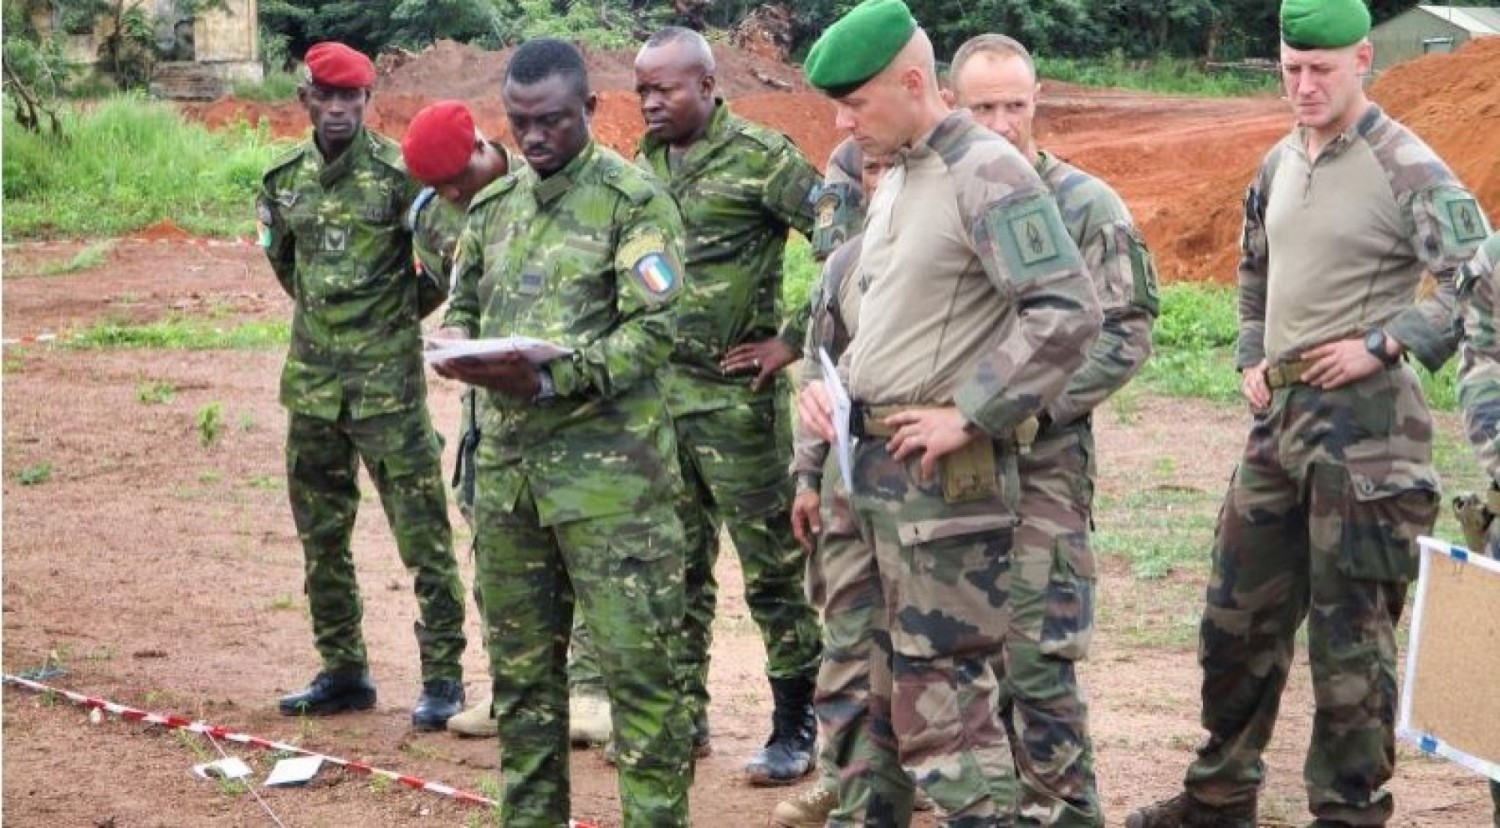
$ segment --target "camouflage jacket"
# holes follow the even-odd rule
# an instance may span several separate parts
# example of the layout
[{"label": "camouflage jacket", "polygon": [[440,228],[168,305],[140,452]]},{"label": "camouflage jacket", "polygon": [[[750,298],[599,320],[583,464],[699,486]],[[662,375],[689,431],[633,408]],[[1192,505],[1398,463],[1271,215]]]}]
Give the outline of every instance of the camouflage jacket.
[{"label": "camouflage jacket", "polygon": [[[1356,144],[1364,144],[1385,173],[1390,197],[1394,200],[1400,226],[1388,228],[1389,241],[1370,263],[1372,278],[1403,270],[1411,276],[1410,294],[1417,293],[1418,277],[1423,268],[1436,280],[1437,288],[1433,295],[1408,304],[1391,318],[1366,320],[1380,326],[1428,369],[1437,371],[1457,349],[1459,328],[1456,322],[1454,276],[1488,231],[1476,201],[1439,157],[1411,131],[1373,104],[1352,127],[1324,148],[1313,165],[1315,169],[1353,151]],[[1243,371],[1267,358],[1266,340],[1270,250],[1267,228],[1267,211],[1273,180],[1294,155],[1305,155],[1303,130],[1295,129],[1268,152],[1245,197],[1241,255],[1238,271],[1240,330],[1235,364]]]},{"label": "camouflage jacket", "polygon": [[529,336],[575,349],[573,354],[548,364],[556,396],[522,403],[493,392],[482,393],[479,463],[484,498],[513,505],[528,485],[544,526],[623,513],[671,496],[681,483],[670,428],[655,378],[667,361],[674,338],[674,302],[682,286],[680,214],[660,183],[609,149],[590,143],[564,168],[543,180],[528,166],[491,184],[474,199],[459,245],[453,289],[444,323],[478,337]]},{"label": "camouflage jacket", "polygon": [[1123,200],[1105,182],[1043,151],[1035,168],[1053,194],[1070,237],[1076,242],[1093,282],[1104,316],[1103,326],[1082,367],[1072,375],[1063,393],[1047,407],[1052,422],[1063,425],[1087,414],[1125,384],[1141,369],[1150,354],[1152,327],[1159,310],[1157,280],[1153,259]]},{"label": "camouflage jacket", "polygon": [[1485,241],[1476,254],[1460,271],[1457,280],[1462,313],[1464,339],[1461,348],[1458,393],[1467,436],[1491,480],[1500,485],[1500,327],[1497,323],[1497,302],[1500,298],[1500,269],[1500,232],[1495,232]]},{"label": "camouflage jacket", "polygon": [[362,130],[340,157],[328,164],[311,140],[276,161],[265,174],[256,204],[262,243],[279,283],[295,302],[290,348],[281,379],[281,403],[295,413],[333,421],[343,413],[356,420],[405,410],[425,404],[426,386],[419,346],[423,296],[441,288],[418,278],[414,270],[410,235],[403,223],[404,212],[419,189],[404,173],[399,146],[372,131]]},{"label": "camouflage jacket", "polygon": [[[749,377],[724,377],[718,364],[723,355],[735,345],[781,335],[795,351],[802,344],[805,316],[793,313],[790,327],[783,332],[781,297],[783,253],[790,228],[811,236],[813,221],[811,195],[820,178],[814,168],[787,137],[734,116],[720,100],[705,135],[689,149],[675,169],[669,164],[667,144],[646,136],[640,146],[637,161],[667,183],[681,210],[686,229],[687,280],[678,308],[678,338],[667,380],[668,405],[673,414],[718,410],[750,399]],[[775,393],[769,386],[761,394]]]},{"label": "camouflage jacket", "polygon": [[[836,364],[841,358],[853,336],[857,321],[858,307],[857,296],[861,289],[858,270],[861,241],[858,234],[848,239],[825,259],[821,278],[810,299],[810,314],[798,376],[798,389],[823,377],[819,351],[825,349]],[[821,477],[830,446],[821,436],[811,433],[802,425],[800,417],[792,417],[793,455],[790,471],[799,477],[799,489],[804,476]]]},{"label": "camouflage jacket", "polygon": [[[421,190],[408,211],[406,225],[412,233],[416,266],[420,275],[428,276],[437,282],[443,290],[439,303],[446,297],[452,277],[453,263],[460,235],[467,217],[467,210],[438,196],[435,189],[428,187]],[[505,157],[507,174],[512,174],[526,163],[499,143],[490,142],[494,149]]]},{"label": "camouflage jacket", "polygon": [[865,214],[865,196],[862,186],[862,152],[854,139],[845,139],[831,153],[823,181],[813,193],[815,223],[810,242],[814,260],[823,261],[848,240],[861,233]]}]

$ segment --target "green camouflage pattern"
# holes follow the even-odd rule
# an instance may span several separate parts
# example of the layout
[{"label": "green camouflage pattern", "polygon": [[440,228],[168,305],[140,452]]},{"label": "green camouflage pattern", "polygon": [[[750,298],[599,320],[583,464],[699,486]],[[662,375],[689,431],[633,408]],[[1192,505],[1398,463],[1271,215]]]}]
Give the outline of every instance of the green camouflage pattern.
[{"label": "green camouflage pattern", "polygon": [[1021,523],[1016,532],[1010,600],[1012,623],[1005,647],[1001,704],[1022,784],[1018,813],[1027,824],[1089,828],[1103,825],[1087,723],[1087,703],[1078,684],[1075,662],[1086,657],[1093,632],[1095,562],[1089,539],[1095,469],[1090,412],[1133,378],[1150,356],[1152,326],[1159,309],[1156,268],[1124,201],[1103,181],[1042,151],[1035,167],[1053,195],[1067,230],[1081,252],[1103,311],[1103,326],[1084,363],[1047,409],[1048,423],[1027,454],[1020,456]]},{"label": "green camouflage pattern", "polygon": [[1500,329],[1497,325],[1496,302],[1500,287],[1496,282],[1496,266],[1500,259],[1500,231],[1491,235],[1461,270],[1457,278],[1462,313],[1463,333],[1459,371],[1458,393],[1466,434],[1490,480],[1500,483]]},{"label": "green camouflage pattern", "polygon": [[[851,826],[869,804],[870,786],[861,773],[844,773],[852,767],[867,767],[873,756],[865,730],[868,719],[874,616],[882,610],[882,596],[873,551],[860,534],[845,484],[829,454],[828,444],[794,420],[793,475],[819,478],[821,529],[815,550],[806,559],[806,589],[809,601],[822,615],[822,658],[818,671],[814,701],[821,739],[818,758],[819,785],[838,790],[838,802],[826,819],[830,826]],[[857,304],[850,291],[857,291],[860,239],[857,233],[825,259],[821,278],[812,295],[810,321],[799,374],[802,385],[820,376],[818,349],[826,349],[833,360],[838,360],[852,337],[852,326],[857,325]]]},{"label": "green camouflage pattern", "polygon": [[291,411],[286,449],[289,500],[305,558],[305,586],[316,646],[326,671],[365,670],[369,662],[361,633],[362,605],[350,542],[361,497],[358,482],[358,464],[362,461],[374,484],[397,543],[398,554],[412,578],[420,616],[415,625],[424,681],[462,678],[461,659],[465,647],[463,589],[453,550],[446,498],[441,477],[441,445],[424,406],[375,417],[332,421]]},{"label": "green camouflage pattern", "polygon": [[1204,672],[1202,722],[1209,735],[1187,773],[1188,792],[1210,806],[1251,802],[1264,780],[1263,751],[1270,738],[1293,657],[1297,630],[1306,622],[1317,712],[1304,768],[1310,811],[1332,824],[1385,825],[1394,810],[1393,796],[1382,788],[1393,772],[1397,696],[1396,627],[1418,565],[1417,536],[1430,532],[1437,515],[1439,482],[1432,464],[1432,421],[1414,371],[1402,364],[1333,391],[1299,384],[1275,390],[1268,413],[1256,417],[1221,511],[1200,630],[1199,660]]},{"label": "green camouflage pattern", "polygon": [[[1022,499],[1017,457],[1004,440],[995,440],[997,494],[957,503],[945,501],[940,476],[924,482],[915,456],[897,463],[882,440],[863,440],[856,446],[852,503],[860,532],[873,549],[880,596],[871,635],[879,656],[870,660],[869,757],[856,756],[844,774],[868,779],[871,793],[861,815],[868,824],[909,824],[914,780],[934,800],[948,826],[1009,825],[1020,799],[1014,758],[999,713],[1004,672],[1004,642],[1012,624],[1011,599]],[[985,307],[1003,334],[994,350],[975,353],[952,397],[967,418],[993,435],[1008,435],[1024,418],[1041,413],[1064,388],[1098,332],[1102,315],[1076,245],[1062,232],[1049,237],[1052,255],[1036,256],[1013,231],[1023,218],[1061,227],[1062,217],[1039,176],[1008,142],[975,124],[967,114],[955,113],[939,124],[926,140],[949,170],[974,259],[965,268],[993,288]],[[854,345],[865,335],[871,293],[882,278],[903,279],[905,273],[878,262],[871,273],[860,272],[864,298]],[[931,289],[930,274],[912,274],[898,286],[903,293]],[[871,233],[887,192],[888,176],[872,201]],[[929,398],[916,404],[937,405],[946,400]]]},{"label": "green camouflage pattern", "polygon": [[426,385],[420,350],[420,325],[424,302],[434,307],[429,298],[443,286],[431,277],[418,277],[414,267],[411,237],[404,223],[405,212],[420,188],[406,176],[398,145],[376,133],[362,129],[340,156],[328,164],[311,140],[278,159],[265,174],[256,204],[262,243],[279,283],[294,301],[291,341],[281,380],[281,403],[292,411],[332,422],[346,413],[355,420],[407,410],[425,404]]},{"label": "green camouflage pattern", "polygon": [[[1437,291],[1389,319],[1363,320],[1371,325],[1380,326],[1431,371],[1437,371],[1456,351],[1459,331],[1455,323],[1455,275],[1485,235],[1488,228],[1460,227],[1448,206],[1456,200],[1473,200],[1444,162],[1407,128],[1372,105],[1353,130],[1354,140],[1366,142],[1389,178],[1390,187],[1402,214],[1404,239],[1393,238],[1393,245],[1406,244],[1437,283]],[[1293,152],[1301,134],[1295,130],[1269,151],[1245,196],[1240,266],[1238,270],[1240,331],[1235,364],[1242,369],[1255,366],[1265,359],[1265,320],[1269,247],[1265,219],[1271,181],[1285,153]],[[1396,269],[1390,261],[1378,263],[1387,270]],[[1416,270],[1410,290],[1417,292]]]},{"label": "green camouflage pattern", "polygon": [[815,218],[810,244],[813,257],[818,261],[824,260],[847,241],[861,234],[865,211],[866,198],[862,185],[862,153],[857,143],[850,139],[846,139],[835,148],[830,157],[823,181],[811,194]]},{"label": "green camouflage pattern", "polygon": [[655,378],[668,359],[674,331],[673,304],[681,285],[681,217],[662,185],[613,152],[590,142],[565,168],[542,180],[530,167],[494,182],[476,197],[460,242],[446,324],[485,337],[521,334],[573,347],[575,353],[548,364],[557,396],[529,403],[482,391],[476,473],[476,560],[489,643],[504,785],[500,818],[508,827],[566,825],[569,809],[566,652],[576,604],[594,642],[609,691],[619,755],[621,801],[625,826],[687,826],[691,723],[677,691],[675,635],[683,614],[683,530],[669,506],[681,490],[674,438]]},{"label": "green camouflage pattern", "polygon": [[[811,196],[820,179],[815,169],[787,137],[733,115],[726,103],[719,101],[705,134],[675,163],[669,161],[667,145],[647,134],[641,141],[637,161],[666,183],[681,209],[688,233],[685,243],[688,278],[678,305],[678,337],[666,383],[669,410],[675,416],[733,407],[775,395],[770,385],[757,392],[750,391],[748,376],[724,377],[719,360],[734,346],[781,335],[794,351],[802,344],[805,317],[797,312],[784,319],[781,295],[783,254],[789,229],[810,237],[814,223]],[[783,321],[792,325],[782,332]]]}]

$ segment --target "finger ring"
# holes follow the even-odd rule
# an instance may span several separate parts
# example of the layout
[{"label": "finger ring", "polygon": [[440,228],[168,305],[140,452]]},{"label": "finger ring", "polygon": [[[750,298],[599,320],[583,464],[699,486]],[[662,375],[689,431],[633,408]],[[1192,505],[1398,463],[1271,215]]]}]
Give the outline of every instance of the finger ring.
[{"label": "finger ring", "polygon": [[758,359],[752,359],[752,367],[756,369],[761,369],[761,361]]}]

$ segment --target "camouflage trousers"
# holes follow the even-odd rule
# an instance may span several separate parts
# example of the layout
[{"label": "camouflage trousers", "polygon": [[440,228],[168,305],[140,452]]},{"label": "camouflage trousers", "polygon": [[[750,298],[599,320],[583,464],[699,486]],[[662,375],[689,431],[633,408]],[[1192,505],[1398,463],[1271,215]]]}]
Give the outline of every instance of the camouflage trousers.
[{"label": "camouflage trousers", "polygon": [[1437,515],[1437,479],[1431,464],[1432,421],[1415,374],[1402,365],[1330,392],[1299,384],[1274,391],[1269,412],[1256,418],[1221,511],[1200,633],[1200,663],[1203,669],[1202,722],[1209,735],[1186,775],[1186,786],[1198,800],[1217,805],[1253,801],[1264,776],[1263,751],[1271,736],[1293,655],[1295,634],[1306,619],[1316,710],[1303,774],[1311,812],[1321,821],[1357,826],[1386,824],[1395,804],[1383,786],[1393,774],[1397,679],[1395,631],[1418,560],[1416,537],[1431,530]]},{"label": "camouflage trousers", "polygon": [[1020,525],[1016,528],[1010,576],[1010,627],[1006,638],[1003,663],[995,668],[1002,675],[1000,711],[1011,742],[1022,787],[1018,810],[1021,824],[1089,828],[1104,825],[1097,789],[1085,698],[1078,684],[1076,662],[1086,657],[1093,634],[1095,567],[1089,536],[1094,474],[1094,441],[1087,420],[1041,434],[1027,453],[1017,458],[1021,486]]},{"label": "camouflage trousers", "polygon": [[592,637],[611,703],[624,827],[667,828],[689,825],[688,794],[692,779],[690,714],[677,689],[674,646],[683,615],[683,531],[669,503],[633,513],[541,526],[530,490],[524,488],[517,504],[488,499],[486,451],[481,446],[475,509],[478,581],[482,593],[492,675],[493,709],[498,723],[502,777],[501,822],[510,828],[566,826],[570,813],[569,726],[566,656],[576,606]]},{"label": "camouflage trousers", "polygon": [[809,601],[822,612],[822,658],[817,677],[814,702],[822,739],[818,759],[819,785],[839,793],[838,804],[827,817],[828,826],[852,826],[869,805],[870,785],[862,772],[848,772],[869,767],[872,757],[867,728],[870,690],[870,663],[875,652],[873,637],[875,615],[884,609],[873,549],[864,541],[834,460],[826,464],[820,499],[822,529],[815,552],[807,558],[806,587]]},{"label": "camouflage trousers", "polygon": [[945,502],[940,480],[921,481],[917,457],[902,463],[892,459],[883,440],[862,441],[856,449],[853,505],[862,535],[871,541],[882,602],[871,629],[875,652],[870,662],[869,759],[857,759],[845,773],[865,775],[872,789],[863,822],[875,826],[906,826],[911,820],[913,778],[936,803],[947,827],[1010,826],[1018,791],[1012,754],[998,712],[1000,681],[994,665],[1002,663],[1004,638],[1010,623],[1008,603],[1019,494],[1014,473],[1006,474],[999,495],[960,503]]},{"label": "camouflage trousers", "polygon": [[[804,555],[790,528],[791,482],[784,473],[790,459],[785,412],[778,412],[769,398],[747,405],[673,418],[686,489],[676,508],[686,534],[686,615],[682,634],[681,679],[695,716],[703,714],[708,704],[707,681],[718,587],[713,572],[718,557],[720,524],[726,524],[742,566],[747,606],[761,633],[768,657],[767,672],[770,678],[814,677],[822,652],[817,617],[804,592]],[[573,672],[585,675],[592,669],[587,648],[576,645]]]},{"label": "camouflage trousers", "polygon": [[357,420],[328,421],[295,413],[290,414],[286,453],[289,501],[305,557],[305,583],[316,646],[326,671],[365,670],[369,662],[361,631],[362,605],[350,543],[361,495],[358,484],[358,464],[362,460],[373,481],[397,545],[398,554],[411,575],[420,617],[414,625],[419,647],[423,681],[462,678],[461,659],[465,647],[463,590],[453,549],[440,457],[440,443],[424,406],[401,412]]}]

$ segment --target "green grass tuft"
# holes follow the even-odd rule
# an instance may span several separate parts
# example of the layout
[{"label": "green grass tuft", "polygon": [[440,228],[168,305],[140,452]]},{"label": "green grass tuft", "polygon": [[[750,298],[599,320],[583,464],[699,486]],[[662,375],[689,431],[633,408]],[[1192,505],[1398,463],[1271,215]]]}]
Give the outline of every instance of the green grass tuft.
[{"label": "green grass tuft", "polygon": [[1280,76],[1271,72],[1205,71],[1193,60],[1166,57],[1149,60],[1127,60],[1119,50],[1102,57],[1085,59],[1037,57],[1036,62],[1037,74],[1045,79],[1086,86],[1132,89],[1159,93],[1219,97],[1275,94],[1280,88]]},{"label": "green grass tuft", "polygon": [[232,85],[232,92],[235,97],[244,100],[267,102],[283,102],[295,99],[299,82],[297,74],[292,72],[274,72],[266,75],[262,81],[255,83],[237,82]]},{"label": "green grass tuft", "polygon": [[285,346],[289,339],[289,323],[282,321],[255,321],[228,328],[216,327],[201,321],[175,317],[170,317],[156,322],[142,325],[127,325],[109,321],[100,322],[74,334],[65,341],[69,347],[81,349],[125,349],[148,348],[176,350],[260,350]]}]

